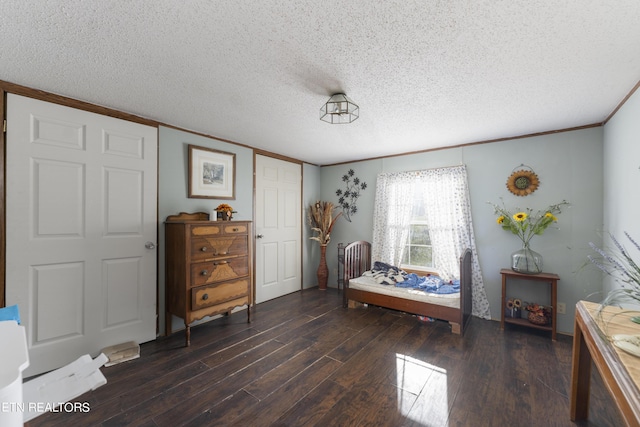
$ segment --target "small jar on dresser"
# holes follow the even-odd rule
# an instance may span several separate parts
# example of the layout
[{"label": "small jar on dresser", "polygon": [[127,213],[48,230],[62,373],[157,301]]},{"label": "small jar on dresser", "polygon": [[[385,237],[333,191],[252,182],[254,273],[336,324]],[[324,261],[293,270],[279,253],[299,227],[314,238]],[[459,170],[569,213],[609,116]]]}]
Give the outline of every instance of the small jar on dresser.
[{"label": "small jar on dresser", "polygon": [[196,212],[168,216],[165,222],[166,249],[165,254],[166,282],[166,336],[172,333],[172,314],[185,320],[185,345],[190,346],[190,324],[207,316],[222,314],[230,315],[234,308],[247,306],[247,321],[251,322],[251,309],[253,301],[252,240],[252,223],[248,221],[210,221],[208,213]]}]

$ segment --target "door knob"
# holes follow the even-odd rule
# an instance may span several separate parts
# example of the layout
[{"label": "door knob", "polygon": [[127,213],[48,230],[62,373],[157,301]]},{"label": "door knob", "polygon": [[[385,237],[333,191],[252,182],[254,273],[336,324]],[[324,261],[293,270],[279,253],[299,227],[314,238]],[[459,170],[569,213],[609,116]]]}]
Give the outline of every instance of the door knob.
[{"label": "door knob", "polygon": [[257,234],[256,237],[258,239],[260,239],[264,237],[262,234]]},{"label": "door knob", "polygon": [[150,249],[155,249],[156,245],[152,242],[149,241],[145,243],[145,248]]}]

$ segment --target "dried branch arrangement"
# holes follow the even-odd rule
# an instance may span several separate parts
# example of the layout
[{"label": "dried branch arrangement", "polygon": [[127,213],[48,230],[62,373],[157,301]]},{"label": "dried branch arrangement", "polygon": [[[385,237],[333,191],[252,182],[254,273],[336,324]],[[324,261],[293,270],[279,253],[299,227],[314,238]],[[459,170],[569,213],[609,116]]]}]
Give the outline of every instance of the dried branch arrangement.
[{"label": "dried branch arrangement", "polygon": [[338,213],[334,218],[333,213],[334,207],[333,203],[324,201],[316,201],[315,203],[310,205],[308,212],[308,220],[312,230],[318,234],[309,238],[317,241],[322,245],[328,244],[330,240],[330,233],[336,221],[342,214],[342,212]]}]

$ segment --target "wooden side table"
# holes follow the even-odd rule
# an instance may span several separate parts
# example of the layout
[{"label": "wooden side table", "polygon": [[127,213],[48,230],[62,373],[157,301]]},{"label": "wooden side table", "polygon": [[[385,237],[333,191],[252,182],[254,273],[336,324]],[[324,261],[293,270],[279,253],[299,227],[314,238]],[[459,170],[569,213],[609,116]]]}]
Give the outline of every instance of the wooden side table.
[{"label": "wooden side table", "polygon": [[592,363],[598,370],[608,390],[621,413],[627,426],[640,426],[640,359],[617,348],[608,341],[602,332],[601,326],[611,335],[619,334],[636,335],[640,334],[640,327],[629,319],[638,313],[614,307],[604,307],[601,317],[598,313],[599,304],[579,300],[576,308],[572,363],[570,414],[571,421],[587,420],[589,411],[590,377]]},{"label": "wooden side table", "polygon": [[[501,320],[501,329],[504,329],[505,323],[515,324],[527,327],[551,331],[552,340],[556,342],[557,314],[557,283],[560,279],[558,275],[551,273],[543,273],[532,275],[519,273],[505,268],[500,271],[502,278]],[[506,294],[507,279],[517,280],[515,279],[538,281],[550,284],[550,304],[552,308],[552,318],[551,325],[537,325],[530,322],[526,319],[516,318],[505,318]]]}]

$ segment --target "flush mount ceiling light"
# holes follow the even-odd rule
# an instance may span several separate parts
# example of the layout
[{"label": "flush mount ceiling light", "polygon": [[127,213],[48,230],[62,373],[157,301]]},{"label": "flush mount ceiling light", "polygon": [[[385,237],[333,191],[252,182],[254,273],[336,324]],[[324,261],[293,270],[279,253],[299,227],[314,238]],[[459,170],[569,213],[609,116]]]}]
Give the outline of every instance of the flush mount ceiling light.
[{"label": "flush mount ceiling light", "polygon": [[354,122],[359,116],[359,107],[349,98],[345,94],[339,93],[331,96],[331,97],[320,110],[320,119],[328,123],[335,124],[344,124]]}]

